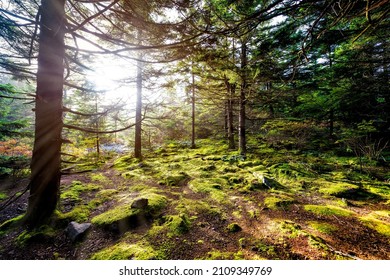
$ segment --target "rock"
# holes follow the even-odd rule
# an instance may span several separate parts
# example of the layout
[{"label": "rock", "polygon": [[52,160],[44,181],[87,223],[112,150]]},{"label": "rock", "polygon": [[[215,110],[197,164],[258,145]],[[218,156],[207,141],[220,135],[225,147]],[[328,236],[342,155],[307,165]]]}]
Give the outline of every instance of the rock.
[{"label": "rock", "polygon": [[76,222],[72,221],[73,222],[70,222],[65,231],[68,237],[74,242],[79,240],[83,238],[91,226],[91,223],[84,223],[80,224]]},{"label": "rock", "polygon": [[271,188],[273,187],[273,180],[269,178],[268,178],[262,174],[258,172],[254,172],[253,174],[255,178],[257,178],[259,181],[264,187]]},{"label": "rock", "polygon": [[148,205],[148,199],[144,198],[142,198],[134,200],[132,204],[131,203],[131,208],[140,209],[145,209]]},{"label": "rock", "polygon": [[236,223],[231,223],[233,224],[229,224],[227,227],[227,229],[228,231],[233,233],[241,231],[243,229]]}]

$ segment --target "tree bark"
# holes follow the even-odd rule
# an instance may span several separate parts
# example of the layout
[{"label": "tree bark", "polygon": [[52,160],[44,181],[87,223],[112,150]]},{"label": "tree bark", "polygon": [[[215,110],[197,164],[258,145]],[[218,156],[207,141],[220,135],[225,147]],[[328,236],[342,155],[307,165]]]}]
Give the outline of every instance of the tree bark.
[{"label": "tree bark", "polygon": [[[137,87],[137,99],[136,104],[135,133],[134,156],[138,159],[142,159],[142,136],[141,138],[142,130],[142,89],[143,71],[142,54],[140,50],[138,57],[139,59],[137,62],[137,77],[136,81]],[[142,31],[138,29],[138,33],[137,35],[139,43],[141,43],[142,39]]]},{"label": "tree bark", "polygon": [[233,109],[233,101],[235,93],[235,84],[230,84],[226,76],[225,78],[225,83],[227,92],[226,111],[226,125],[227,135],[228,145],[228,149],[232,150],[235,149],[234,134],[234,125],[233,116],[234,118]]},{"label": "tree bark", "polygon": [[63,107],[62,100],[63,96],[64,72],[64,66],[63,62],[65,53],[64,42],[64,35],[65,31],[64,24],[64,13],[65,0],[42,0],[41,9],[38,63],[37,82],[35,108],[35,132],[33,153],[31,167],[30,196],[29,196],[27,212],[25,216],[25,223],[30,227],[36,227],[47,222],[54,211],[57,205],[59,194],[60,179],[61,175],[60,171],[61,153],[61,137],[63,125]]},{"label": "tree bark", "polygon": [[191,128],[192,126],[191,137],[191,148],[195,148],[196,147],[195,140],[196,136],[195,133],[195,77],[193,67],[193,61],[192,64],[192,88],[191,86],[192,94],[191,100],[192,108],[192,123]]},{"label": "tree bark", "polygon": [[246,113],[245,109],[246,103],[247,79],[247,44],[245,38],[241,43],[241,80],[242,78],[241,85],[239,103],[239,154],[245,156],[247,151],[246,148],[246,125],[245,121],[246,117]]}]

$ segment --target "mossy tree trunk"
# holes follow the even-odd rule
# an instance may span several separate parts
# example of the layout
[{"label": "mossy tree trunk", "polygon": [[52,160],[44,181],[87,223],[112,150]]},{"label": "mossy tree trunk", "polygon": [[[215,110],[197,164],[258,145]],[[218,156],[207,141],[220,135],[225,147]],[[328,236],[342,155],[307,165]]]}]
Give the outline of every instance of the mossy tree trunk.
[{"label": "mossy tree trunk", "polygon": [[60,172],[60,166],[61,158],[60,154],[62,141],[61,136],[63,125],[63,110],[62,99],[63,95],[64,55],[64,35],[65,31],[64,24],[64,12],[65,0],[42,0],[41,7],[39,45],[38,63],[37,82],[35,108],[35,133],[33,153],[31,165],[31,170],[30,193],[27,212],[25,216],[25,223],[30,227],[36,227],[47,222],[57,206],[61,173]]}]

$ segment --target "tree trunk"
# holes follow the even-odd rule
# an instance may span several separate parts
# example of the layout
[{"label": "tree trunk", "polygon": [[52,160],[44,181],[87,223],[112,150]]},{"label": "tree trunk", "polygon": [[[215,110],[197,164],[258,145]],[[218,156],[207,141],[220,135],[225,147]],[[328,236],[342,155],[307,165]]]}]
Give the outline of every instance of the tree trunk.
[{"label": "tree trunk", "polygon": [[[140,50],[138,57],[139,59],[137,62],[137,78],[136,82],[137,86],[137,92],[136,111],[136,115],[135,122],[136,120],[135,129],[135,135],[134,154],[135,158],[140,159],[142,159],[142,136],[141,138],[142,130],[142,91],[143,69],[143,62],[141,61],[142,57],[142,54]],[[138,33],[137,35],[139,43],[141,43],[142,39],[142,31],[138,29]]]},{"label": "tree trunk", "polygon": [[244,39],[241,46],[241,72],[242,78],[240,94],[239,103],[239,154],[245,156],[247,151],[246,148],[246,123],[245,125],[246,113],[245,109],[246,103],[247,80],[247,47],[246,42]]},{"label": "tree trunk", "polygon": [[191,142],[191,148],[195,148],[196,147],[195,140],[195,77],[193,67],[193,61],[192,64],[192,95],[191,99],[192,109],[192,125]]},{"label": "tree trunk", "polygon": [[233,109],[233,100],[235,93],[235,84],[230,84],[226,76],[224,78],[227,92],[226,113],[226,126],[228,145],[228,149],[233,150],[235,149],[234,134],[234,125],[233,116],[234,118]]},{"label": "tree trunk", "polygon": [[60,179],[61,175],[60,168],[61,159],[60,154],[62,141],[61,136],[63,125],[63,107],[62,103],[64,66],[63,62],[65,53],[64,48],[64,10],[65,0],[42,0],[41,9],[38,63],[35,116],[35,133],[33,153],[31,165],[31,172],[30,193],[28,204],[27,212],[25,216],[25,223],[31,228],[36,227],[47,222],[54,211],[57,205],[59,194]]}]

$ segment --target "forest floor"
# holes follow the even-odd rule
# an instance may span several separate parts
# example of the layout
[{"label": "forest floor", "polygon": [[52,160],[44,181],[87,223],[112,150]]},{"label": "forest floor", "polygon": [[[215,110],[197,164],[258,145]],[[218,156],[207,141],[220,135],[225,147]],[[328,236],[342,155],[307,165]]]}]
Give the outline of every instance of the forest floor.
[{"label": "forest floor", "polygon": [[[328,154],[308,153],[259,147],[244,159],[232,152],[226,152],[226,145],[201,141],[196,149],[189,149],[186,145],[172,144],[147,155],[141,163],[130,156],[119,157],[90,172],[63,176],[61,183],[61,196],[59,208],[52,223],[33,232],[28,232],[22,227],[0,228],[0,259],[185,259],[189,260],[200,259],[361,259],[367,260],[390,259],[390,172],[388,166],[360,166],[356,158],[338,157]],[[0,213],[0,224],[10,219],[21,217],[27,206],[27,193]],[[83,239],[73,242],[66,236],[65,229],[70,221],[92,223],[91,227]],[[11,194],[22,191],[27,182],[22,181],[19,187],[6,188],[3,180],[0,203],[4,203]],[[140,207],[131,207],[141,198],[147,198],[147,205]]]}]

